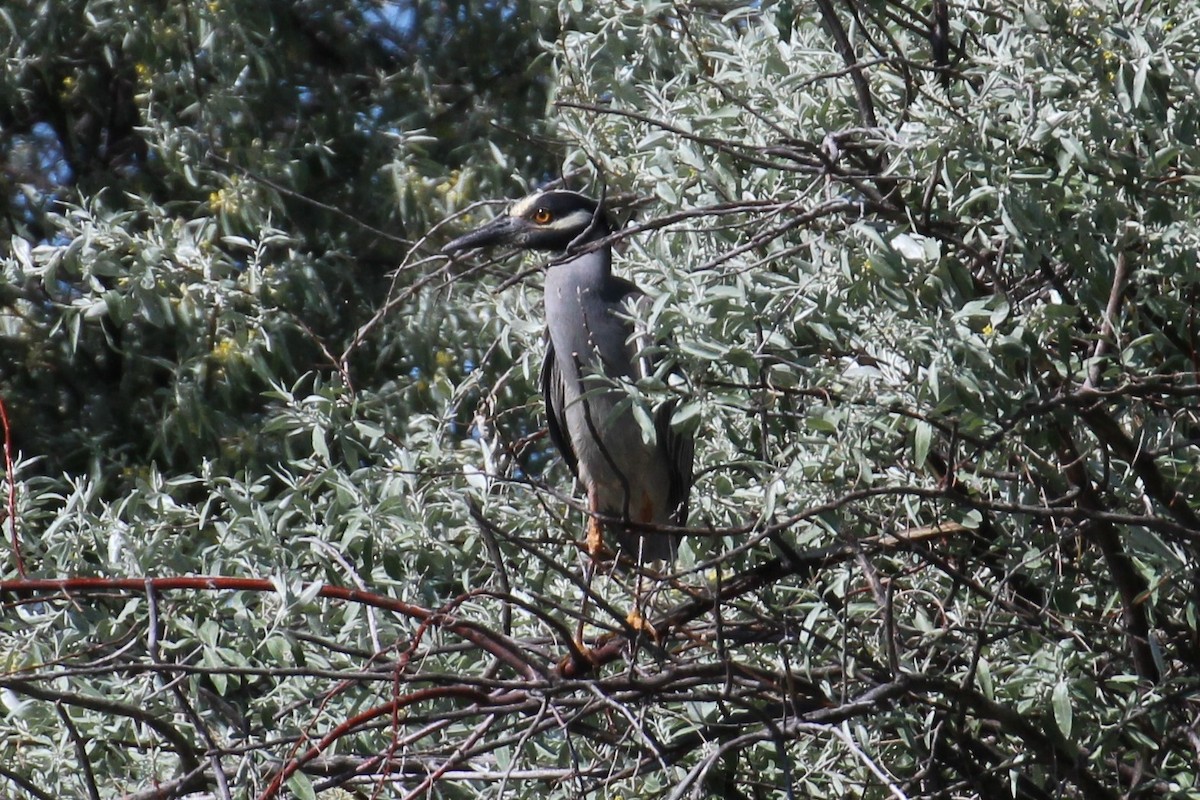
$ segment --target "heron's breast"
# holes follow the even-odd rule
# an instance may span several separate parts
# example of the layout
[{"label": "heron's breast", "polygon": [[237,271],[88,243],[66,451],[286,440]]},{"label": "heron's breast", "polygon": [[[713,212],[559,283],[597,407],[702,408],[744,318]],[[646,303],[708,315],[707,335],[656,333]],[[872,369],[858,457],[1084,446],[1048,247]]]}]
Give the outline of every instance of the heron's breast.
[{"label": "heron's breast", "polygon": [[627,377],[633,374],[632,353],[628,343],[632,330],[628,321],[616,312],[623,311],[601,300],[598,290],[567,282],[547,281],[545,300],[547,326],[563,375],[576,377],[581,373],[598,372],[612,378]]}]

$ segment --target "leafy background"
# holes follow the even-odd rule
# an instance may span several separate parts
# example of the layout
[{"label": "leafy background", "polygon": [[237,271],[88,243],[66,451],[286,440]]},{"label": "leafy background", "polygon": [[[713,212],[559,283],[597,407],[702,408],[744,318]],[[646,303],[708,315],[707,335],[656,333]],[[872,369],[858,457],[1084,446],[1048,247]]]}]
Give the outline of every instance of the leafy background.
[{"label": "leafy background", "polygon": [[[9,458],[0,648],[0,787],[14,797],[528,797],[1199,798],[1200,416],[1197,246],[1200,14],[1190,3],[633,2],[613,4],[493,2],[63,2],[10,3],[2,9],[0,375]],[[654,638],[623,624],[639,579],[611,572],[587,586],[574,543],[584,523],[566,471],[545,440],[536,375],[542,352],[538,258],[447,261],[437,247],[513,198],[550,183],[604,195],[624,225],[616,265],[656,299],[650,321],[689,378],[676,423],[698,430],[692,526],[674,576],[653,583]],[[582,617],[587,655],[570,641]]]}]

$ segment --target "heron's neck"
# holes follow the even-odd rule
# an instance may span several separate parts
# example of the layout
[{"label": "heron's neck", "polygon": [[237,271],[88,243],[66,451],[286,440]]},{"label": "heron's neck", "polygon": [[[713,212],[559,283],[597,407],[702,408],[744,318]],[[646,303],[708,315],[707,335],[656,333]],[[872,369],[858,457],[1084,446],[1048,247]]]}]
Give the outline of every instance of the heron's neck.
[{"label": "heron's neck", "polygon": [[580,289],[594,289],[605,285],[611,276],[611,251],[607,248],[602,248],[553,264],[548,270],[546,280],[547,288],[552,287],[565,289],[573,286]]}]

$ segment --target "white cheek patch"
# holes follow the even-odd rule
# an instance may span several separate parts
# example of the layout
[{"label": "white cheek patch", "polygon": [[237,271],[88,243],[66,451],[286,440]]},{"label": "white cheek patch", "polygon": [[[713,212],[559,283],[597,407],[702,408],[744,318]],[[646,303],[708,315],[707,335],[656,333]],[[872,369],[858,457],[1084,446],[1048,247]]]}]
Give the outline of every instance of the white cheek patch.
[{"label": "white cheek patch", "polygon": [[570,212],[567,216],[554,220],[548,227],[553,229],[569,231],[570,230],[581,232],[589,226],[593,217],[592,213],[582,209]]},{"label": "white cheek patch", "polygon": [[540,200],[541,195],[535,195],[525,198],[515,203],[508,214],[513,217],[523,217],[529,215]]}]

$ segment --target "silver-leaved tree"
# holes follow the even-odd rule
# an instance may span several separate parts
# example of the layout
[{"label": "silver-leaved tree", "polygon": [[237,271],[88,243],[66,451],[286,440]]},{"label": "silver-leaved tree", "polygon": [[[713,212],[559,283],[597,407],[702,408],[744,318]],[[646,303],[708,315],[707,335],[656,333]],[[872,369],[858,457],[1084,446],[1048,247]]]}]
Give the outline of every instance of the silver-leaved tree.
[{"label": "silver-leaved tree", "polygon": [[[7,460],[0,608],[0,795],[17,797],[1012,798],[1193,798],[1200,796],[1200,225],[1200,9],[1188,3],[730,2],[350,2],[128,2],[15,4],[0,10],[0,161],[3,171],[0,393]],[[586,520],[567,468],[547,440],[538,386],[543,321],[539,256],[444,258],[440,245],[545,184],[601,195],[619,223],[614,267],[651,296],[646,324],[686,381],[650,380],[629,392],[643,422],[666,400],[698,443],[688,531],[671,573],[650,577],[603,565],[589,584],[578,545]],[[648,604],[644,627],[626,622],[636,595]]]}]

